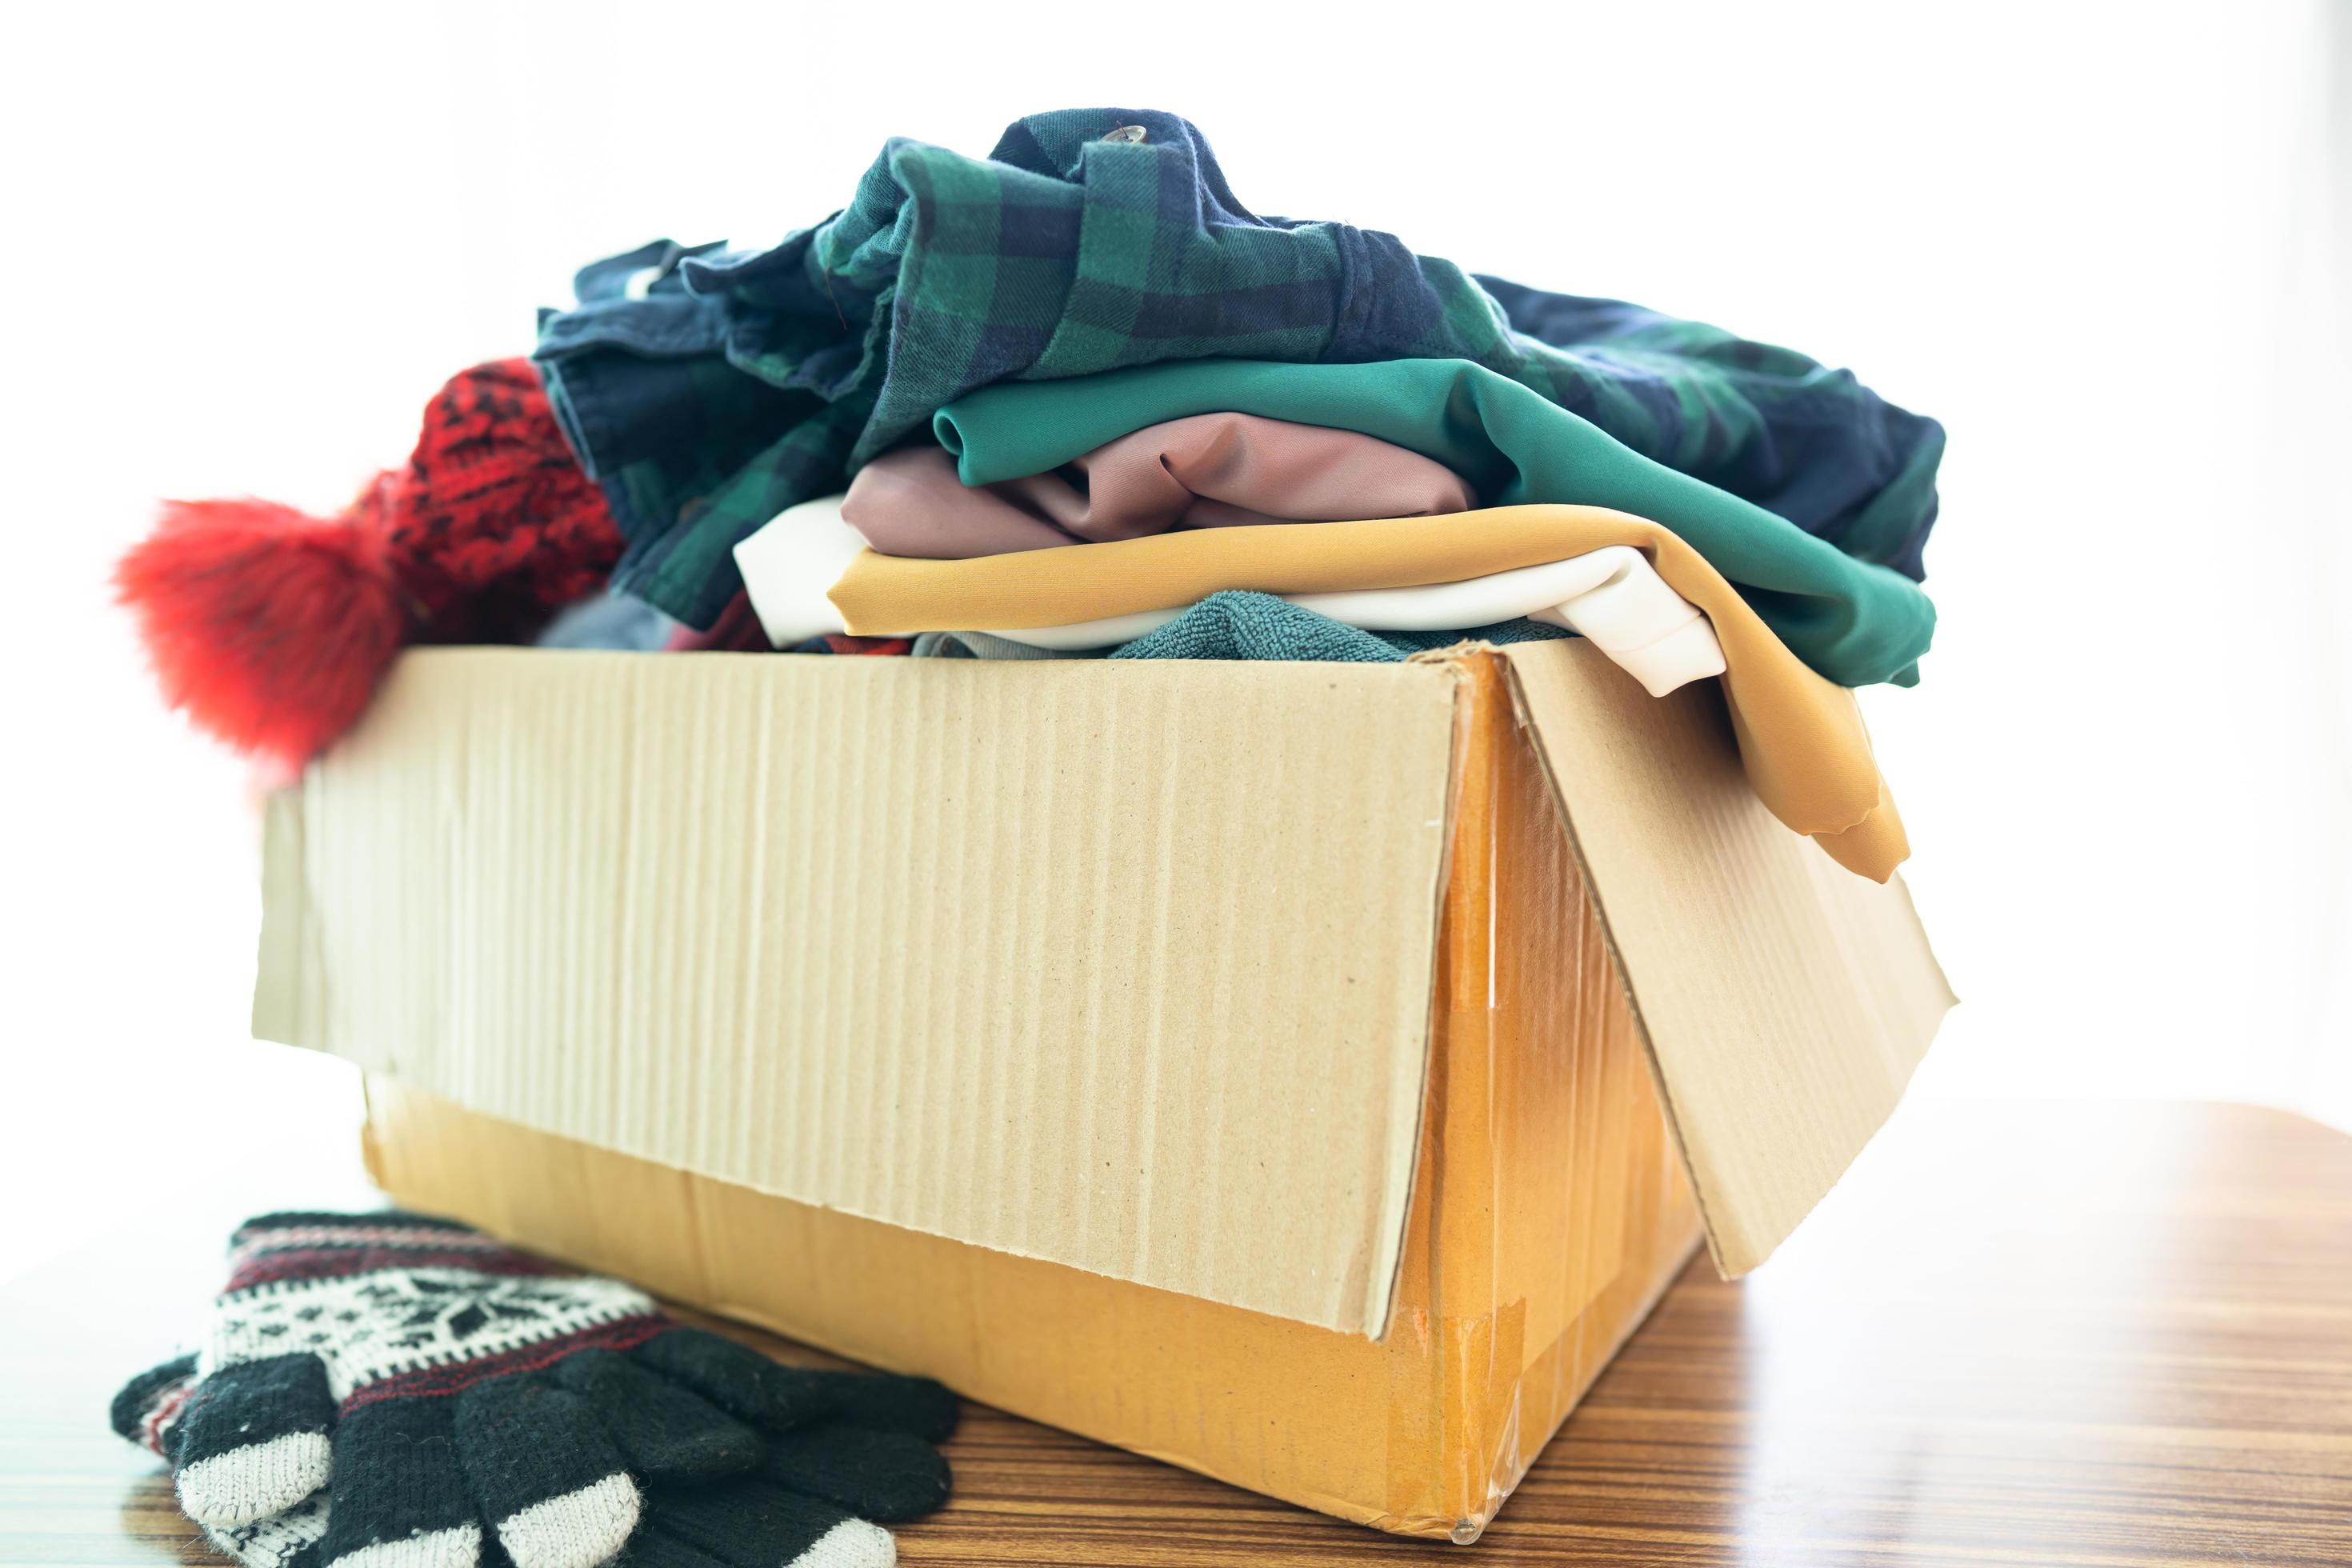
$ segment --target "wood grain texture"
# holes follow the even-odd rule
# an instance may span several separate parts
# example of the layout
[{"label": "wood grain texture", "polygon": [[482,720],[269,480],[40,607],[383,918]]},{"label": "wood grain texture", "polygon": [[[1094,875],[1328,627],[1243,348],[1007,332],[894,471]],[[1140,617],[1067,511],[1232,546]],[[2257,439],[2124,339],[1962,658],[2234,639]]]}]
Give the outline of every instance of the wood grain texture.
[{"label": "wood grain texture", "polygon": [[[2242,1107],[1930,1102],[1909,1106],[1778,1258],[1738,1286],[1696,1262],[1586,1399],[1478,1545],[1465,1549],[1381,1536],[976,1407],[952,1445],[958,1495],[944,1513],[900,1532],[902,1561],[929,1564],[1306,1565],[1465,1552],[1477,1563],[1822,1568],[1930,1564],[2275,1565],[2352,1564],[2352,1139],[2284,1113]],[[166,1352],[211,1284],[208,1258],[229,1218],[178,1204],[179,1219],[68,1258],[0,1289],[0,1564],[206,1563],[153,1466],[104,1430],[104,1403],[121,1378]],[[789,1360],[822,1358],[746,1333]]]}]

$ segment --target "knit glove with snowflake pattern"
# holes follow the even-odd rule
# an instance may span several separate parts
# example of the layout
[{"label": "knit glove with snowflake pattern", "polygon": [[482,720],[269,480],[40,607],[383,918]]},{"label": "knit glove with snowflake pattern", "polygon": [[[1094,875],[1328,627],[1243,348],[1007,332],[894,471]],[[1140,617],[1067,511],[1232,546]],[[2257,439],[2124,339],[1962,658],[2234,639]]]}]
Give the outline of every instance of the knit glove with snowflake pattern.
[{"label": "knit glove with snowflake pattern", "polygon": [[232,1238],[230,1284],[215,1302],[203,1351],[134,1379],[115,1400],[116,1428],[172,1459],[181,1504],[216,1543],[256,1568],[463,1568],[501,1552],[520,1568],[587,1568],[630,1546],[633,1563],[889,1563],[889,1537],[865,1520],[914,1518],[945,1499],[948,1469],[934,1446],[955,1424],[954,1397],[929,1380],[796,1370],[661,1315],[648,1297],[614,1280],[569,1272],[457,1224],[418,1215],[291,1214],[248,1221]]}]

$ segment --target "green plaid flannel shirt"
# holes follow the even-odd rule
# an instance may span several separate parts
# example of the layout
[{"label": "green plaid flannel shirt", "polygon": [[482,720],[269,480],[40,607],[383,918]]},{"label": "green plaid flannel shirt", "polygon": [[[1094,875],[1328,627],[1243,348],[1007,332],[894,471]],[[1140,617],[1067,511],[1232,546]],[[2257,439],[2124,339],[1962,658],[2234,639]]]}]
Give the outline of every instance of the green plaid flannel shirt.
[{"label": "green plaid flannel shirt", "polygon": [[708,626],[739,587],[731,546],[793,503],[839,489],[862,463],[919,431],[939,407],[992,381],[1071,378],[1171,359],[1220,357],[1295,362],[1466,359],[1522,382],[1644,456],[1734,492],[1859,556],[1920,576],[1919,549],[1934,519],[1942,430],[1801,355],[1615,301],[1539,293],[1413,254],[1393,237],[1336,224],[1256,217],[1234,198],[1200,132],[1182,119],[1150,111],[1088,110],[1036,115],[1013,124],[985,161],[907,140],[890,142],[841,213],[761,252],[656,244],[583,270],[577,309],[543,313],[537,360],[575,451],[609,496],[630,545],[614,584],[693,626]]}]

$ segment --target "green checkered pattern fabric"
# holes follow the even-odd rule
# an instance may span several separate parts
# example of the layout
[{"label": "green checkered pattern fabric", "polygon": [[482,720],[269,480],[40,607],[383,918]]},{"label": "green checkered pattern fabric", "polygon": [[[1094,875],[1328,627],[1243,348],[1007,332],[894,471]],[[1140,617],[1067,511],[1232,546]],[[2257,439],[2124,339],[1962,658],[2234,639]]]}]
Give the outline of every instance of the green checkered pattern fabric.
[{"label": "green checkered pattern fabric", "polygon": [[1090,109],[1034,116],[1013,124],[985,161],[911,141],[892,141],[840,213],[765,251],[691,251],[664,243],[583,271],[578,309],[543,316],[538,361],[577,453],[605,490],[631,543],[614,584],[692,625],[707,626],[739,586],[730,547],[791,504],[840,489],[858,466],[923,429],[942,405],[993,381],[1067,379],[1168,360],[1217,358],[1329,363],[1465,359],[1520,382],[1643,455],[1740,495],[1851,552],[1919,576],[1918,550],[1933,520],[1941,430],[1801,355],[1633,306],[1528,290],[1412,252],[1392,237],[1334,224],[1258,217],[1234,198],[1200,132],[1181,118],[1148,111]]}]

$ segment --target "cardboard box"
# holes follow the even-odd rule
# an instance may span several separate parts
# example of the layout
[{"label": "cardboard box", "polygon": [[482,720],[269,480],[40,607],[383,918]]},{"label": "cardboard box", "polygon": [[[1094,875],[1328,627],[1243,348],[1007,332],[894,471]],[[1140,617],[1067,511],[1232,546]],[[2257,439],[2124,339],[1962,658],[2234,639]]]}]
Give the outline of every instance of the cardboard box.
[{"label": "cardboard box", "polygon": [[1712,685],[1654,700],[1587,645],[1460,648],[1401,665],[1052,663],[438,651],[404,657],[364,727],[270,807],[257,1035],[342,1054],[370,1074],[370,1166],[393,1195],[863,1361],[934,1375],[988,1403],[1384,1530],[1473,1540],[1703,1233],[1726,1273],[1751,1268],[1801,1219],[1892,1109],[1951,999],[1902,888],[1856,879],[1763,812],[1740,773]]}]

